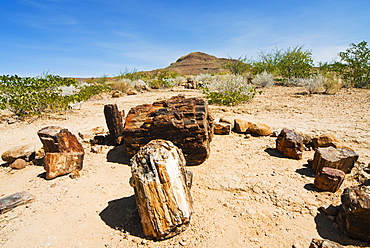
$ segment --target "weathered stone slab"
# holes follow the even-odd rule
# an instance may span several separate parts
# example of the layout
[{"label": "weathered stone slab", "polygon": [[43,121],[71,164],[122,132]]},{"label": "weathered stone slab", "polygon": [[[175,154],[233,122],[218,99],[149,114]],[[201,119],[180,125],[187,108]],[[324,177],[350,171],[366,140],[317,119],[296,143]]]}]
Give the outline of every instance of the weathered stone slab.
[{"label": "weathered stone slab", "polygon": [[27,161],[31,161],[35,156],[35,146],[32,144],[25,144],[27,145],[22,145],[14,147],[6,151],[2,154],[2,160],[6,162],[13,162],[17,159],[19,158],[23,159]]},{"label": "weathered stone slab", "polygon": [[213,135],[213,119],[208,110],[208,102],[201,98],[186,98],[179,95],[168,100],[158,101],[151,104],[146,104],[137,106],[131,109],[127,115],[123,132],[124,143],[128,154],[132,156],[143,146],[153,139],[163,139],[172,141],[178,147],[182,150],[188,165],[198,165],[202,163],[208,158],[210,151],[210,145]]},{"label": "weathered stone slab", "polygon": [[83,166],[83,162],[84,154],[80,153],[75,153],[71,152],[73,153],[47,153],[44,158],[44,168],[46,172],[46,179],[52,179],[58,176],[69,174],[69,173],[81,170]]},{"label": "weathered stone slab", "polygon": [[341,199],[342,205],[336,220],[339,227],[345,234],[354,239],[365,241],[370,243],[370,186],[352,186],[352,187],[344,189]]},{"label": "weathered stone slab", "polygon": [[318,173],[315,178],[314,182],[314,186],[318,189],[326,191],[335,192],[339,189],[345,177],[345,173],[341,170],[331,168],[327,167],[324,167],[321,172]]},{"label": "weathered stone slab", "polygon": [[359,156],[353,151],[348,149],[344,148],[337,149],[333,147],[327,147],[325,148],[319,148],[315,151],[314,158],[312,163],[312,167],[316,174],[322,171],[322,167],[328,167],[338,169],[343,171],[347,174],[350,173],[353,167]]},{"label": "weathered stone slab", "polygon": [[182,152],[172,142],[163,140],[153,140],[141,148],[131,159],[131,165],[132,177],[130,181],[131,186],[134,187],[138,210],[145,235],[158,240],[165,239],[176,235],[182,232],[189,225],[191,216],[193,212],[193,202],[190,194],[189,183],[191,186],[191,179],[186,178],[192,173],[187,173],[185,168],[186,162]]},{"label": "weathered stone slab", "polygon": [[302,159],[302,155],[304,150],[303,138],[302,137],[291,130],[284,128],[280,133],[277,138],[276,141],[276,147],[284,156],[296,159]]}]

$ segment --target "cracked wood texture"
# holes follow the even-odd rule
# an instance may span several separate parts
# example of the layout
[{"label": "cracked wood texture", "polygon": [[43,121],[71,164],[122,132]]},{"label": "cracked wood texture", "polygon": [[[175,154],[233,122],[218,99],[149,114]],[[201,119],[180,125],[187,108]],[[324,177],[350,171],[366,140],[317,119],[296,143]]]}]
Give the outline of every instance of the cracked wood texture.
[{"label": "cracked wood texture", "polygon": [[193,203],[188,185],[189,179],[185,167],[185,159],[180,149],[175,146],[172,142],[163,140],[151,140],[148,144],[141,148],[137,154],[131,160],[131,165],[132,177],[129,182],[134,188],[138,210],[140,216],[144,234],[157,240],[160,240],[172,237],[184,231],[189,224],[191,216],[193,212]]},{"label": "cracked wood texture", "polygon": [[201,98],[186,98],[182,96],[175,96],[168,100],[158,101],[151,104],[146,104],[137,106],[131,109],[127,115],[123,132],[124,142],[127,153],[132,156],[143,146],[153,139],[162,139],[172,141],[175,145],[181,149],[186,159],[187,165],[198,165],[202,163],[208,158],[210,151],[210,145],[213,135],[213,119],[208,110],[208,105],[207,101]]},{"label": "cracked wood texture", "polygon": [[122,141],[123,127],[123,121],[124,111],[119,111],[117,105],[115,104],[108,104],[104,106],[104,113],[106,121],[107,126],[109,130],[110,139],[114,142],[115,145],[120,145]]}]

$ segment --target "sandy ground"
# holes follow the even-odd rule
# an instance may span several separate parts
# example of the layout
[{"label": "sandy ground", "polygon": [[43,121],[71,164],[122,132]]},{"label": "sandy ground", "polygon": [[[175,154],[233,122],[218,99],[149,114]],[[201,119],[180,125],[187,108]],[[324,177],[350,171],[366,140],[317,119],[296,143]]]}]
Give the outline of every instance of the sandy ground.
[{"label": "sandy ground", "polygon": [[[90,144],[83,143],[86,149],[84,165],[80,178],[72,179],[67,175],[50,180],[44,179],[42,166],[29,166],[21,170],[13,170],[4,165],[0,167],[0,198],[23,190],[29,192],[35,197],[34,201],[0,215],[0,247],[7,247],[289,247],[308,247],[312,238],[326,238],[350,247],[369,247],[368,244],[344,237],[327,216],[318,211],[319,206],[339,205],[342,189],[359,182],[355,169],[346,179],[340,190],[336,193],[320,192],[313,188],[313,173],[306,163],[307,159],[313,158],[314,151],[304,151],[303,160],[285,159],[275,151],[275,137],[255,137],[245,138],[244,134],[233,133],[227,136],[214,136],[209,159],[199,166],[187,167],[195,174],[191,191],[195,210],[189,227],[179,235],[170,239],[158,242],[144,238],[135,204],[133,189],[129,186],[130,170],[127,157],[121,156],[123,147],[102,146],[100,153],[92,153]],[[216,120],[221,117],[238,118],[266,124],[278,131],[285,127],[310,135],[331,133],[348,146],[353,148],[360,156],[356,166],[367,166],[370,162],[370,90],[343,89],[336,95],[306,95],[304,88],[276,86],[265,90],[251,102],[234,107],[209,106]],[[104,104],[115,103],[127,113],[131,107],[180,94],[187,96],[202,96],[198,90],[175,90],[146,92],[137,95],[112,98],[105,96],[84,102],[81,107],[63,114],[56,114],[15,124],[0,124],[0,154],[14,146],[31,143],[42,147],[36,133],[41,128],[52,124],[67,128],[74,134],[87,134],[92,129],[99,126],[106,128],[103,110]]]}]

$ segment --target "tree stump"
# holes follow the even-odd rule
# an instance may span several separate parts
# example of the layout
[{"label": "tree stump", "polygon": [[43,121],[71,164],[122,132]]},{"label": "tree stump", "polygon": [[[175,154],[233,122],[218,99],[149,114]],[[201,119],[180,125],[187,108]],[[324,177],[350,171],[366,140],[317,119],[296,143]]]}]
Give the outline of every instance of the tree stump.
[{"label": "tree stump", "polygon": [[122,141],[123,137],[123,130],[124,126],[123,125],[123,121],[124,111],[119,111],[117,105],[115,104],[108,104],[104,106],[104,113],[107,126],[109,130],[109,134],[111,139],[115,144],[116,145],[120,145]]},{"label": "tree stump", "polygon": [[182,232],[189,225],[191,216],[193,212],[193,204],[188,185],[190,180],[186,178],[188,174],[185,169],[185,159],[181,151],[172,142],[163,140],[151,140],[148,144],[141,148],[137,154],[131,159],[132,173],[132,177],[129,182],[134,188],[138,210],[145,235],[153,238],[159,240],[165,239],[176,235]]},{"label": "tree stump", "polygon": [[291,130],[284,128],[280,133],[277,138],[276,141],[276,147],[284,156],[296,159],[302,159],[302,155],[304,148],[303,142],[303,138],[302,137]]},{"label": "tree stump", "polygon": [[312,163],[312,167],[315,173],[316,174],[320,173],[323,167],[328,167],[341,170],[347,174],[350,173],[353,167],[359,156],[355,152],[348,149],[344,148],[337,149],[332,147],[327,147],[325,148],[319,148],[315,151],[314,158]]},{"label": "tree stump", "polygon": [[339,189],[344,180],[345,176],[345,173],[341,170],[331,168],[327,167],[324,167],[321,172],[316,175],[314,182],[314,186],[318,189],[326,191],[335,192]]},{"label": "tree stump", "polygon": [[370,243],[370,186],[353,186],[344,190],[341,199],[342,205],[336,220],[339,227],[344,233],[352,238],[368,242]]},{"label": "tree stump", "polygon": [[52,179],[58,176],[63,175],[69,174],[69,173],[81,170],[83,166],[83,162],[84,154],[80,153],[46,153],[45,157],[44,158],[44,168],[46,172],[46,179]]},{"label": "tree stump", "polygon": [[179,95],[168,100],[160,101],[149,104],[140,105],[131,109],[127,115],[123,132],[124,142],[127,153],[132,156],[143,146],[153,139],[162,139],[172,141],[175,145],[181,149],[186,159],[187,165],[198,165],[202,163],[208,158],[210,151],[210,145],[213,135],[213,119],[208,110],[208,103],[204,99],[198,98],[186,98]]},{"label": "tree stump", "polygon": [[55,152],[66,153],[71,152],[84,153],[84,150],[81,144],[77,139],[76,136],[71,133],[66,129],[60,127],[54,126],[47,126],[38,131],[38,135],[42,143],[43,143],[44,149],[46,153],[51,152]]}]

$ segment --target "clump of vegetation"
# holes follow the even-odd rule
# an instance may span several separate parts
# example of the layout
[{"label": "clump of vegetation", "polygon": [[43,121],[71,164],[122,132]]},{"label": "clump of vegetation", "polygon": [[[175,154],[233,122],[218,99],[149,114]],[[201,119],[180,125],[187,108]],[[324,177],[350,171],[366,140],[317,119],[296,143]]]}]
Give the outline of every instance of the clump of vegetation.
[{"label": "clump of vegetation", "polygon": [[234,59],[230,57],[227,61],[222,64],[222,68],[223,68],[230,72],[231,74],[236,75],[242,75],[246,73],[251,70],[252,67],[250,63],[249,64],[249,59],[246,57],[240,57],[236,59]]},{"label": "clump of vegetation", "polygon": [[203,89],[202,87],[203,92],[206,96],[210,103],[213,103],[230,106],[239,104],[246,101],[252,100],[255,96],[257,92],[254,86],[248,83],[243,76],[237,75],[221,75],[217,76],[214,76],[211,83],[204,84]]},{"label": "clump of vegetation", "polygon": [[264,71],[261,73],[256,75],[252,81],[254,85],[256,85],[262,87],[272,87],[274,84],[274,79],[273,75],[265,71]]},{"label": "clump of vegetation", "polygon": [[324,91],[324,87],[323,86],[326,80],[321,74],[317,74],[319,75],[315,75],[308,77],[310,78],[305,78],[301,79],[301,84],[307,89],[310,94],[314,94],[321,93]]},{"label": "clump of vegetation", "polygon": [[46,74],[38,77],[20,77],[16,75],[6,75],[0,76],[0,109],[8,109],[17,115],[22,116],[40,114],[45,111],[62,110],[68,109],[71,103],[83,101],[94,95],[98,94],[108,89],[108,87],[104,84],[95,83],[91,84],[81,84],[76,79],[68,78],[63,78],[59,76]]}]

